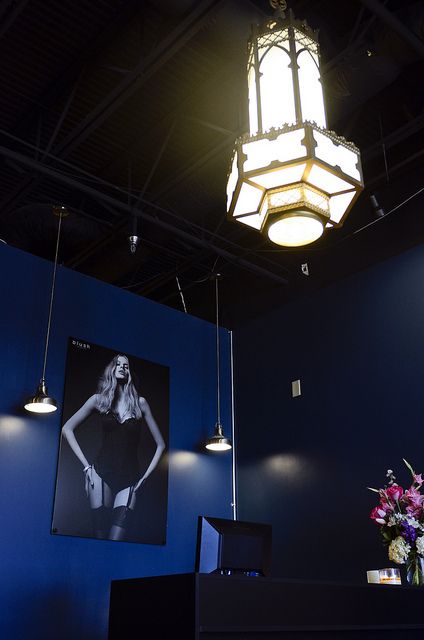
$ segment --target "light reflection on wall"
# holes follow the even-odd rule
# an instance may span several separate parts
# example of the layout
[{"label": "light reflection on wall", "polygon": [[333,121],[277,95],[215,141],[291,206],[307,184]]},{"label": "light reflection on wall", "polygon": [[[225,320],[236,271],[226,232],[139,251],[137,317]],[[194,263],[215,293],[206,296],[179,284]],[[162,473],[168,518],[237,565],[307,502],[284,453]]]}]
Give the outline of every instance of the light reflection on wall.
[{"label": "light reflection on wall", "polygon": [[277,476],[286,480],[298,480],[305,477],[308,472],[308,467],[306,459],[298,455],[290,454],[276,454],[265,459],[263,463],[265,467],[265,469],[270,475]]},{"label": "light reflection on wall", "polygon": [[9,440],[16,436],[20,434],[24,431],[27,422],[23,419],[15,416],[10,415],[0,414],[0,438]]},{"label": "light reflection on wall", "polygon": [[177,468],[181,469],[186,468],[192,468],[198,464],[200,460],[201,456],[200,455],[190,451],[177,451],[172,453],[171,453],[169,458],[171,463]]},{"label": "light reflection on wall", "polygon": [[210,483],[214,481],[217,491],[220,487],[231,492],[231,482],[232,480],[230,467],[224,471],[222,465],[223,460],[219,455],[183,450],[178,450],[169,453],[169,462],[175,474],[174,477],[184,478],[188,471],[192,477],[196,477],[197,484],[192,486],[193,491],[203,491],[205,487],[210,487]]}]

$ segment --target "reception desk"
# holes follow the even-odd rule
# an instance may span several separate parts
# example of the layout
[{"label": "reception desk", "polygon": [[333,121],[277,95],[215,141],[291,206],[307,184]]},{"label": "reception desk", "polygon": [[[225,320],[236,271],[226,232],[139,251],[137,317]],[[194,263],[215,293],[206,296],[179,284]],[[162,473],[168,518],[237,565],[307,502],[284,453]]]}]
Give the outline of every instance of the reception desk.
[{"label": "reception desk", "polygon": [[139,640],[147,638],[168,640],[180,638],[187,640],[324,640],[377,640],[390,639],[404,640],[424,638],[424,588],[403,586],[366,584],[359,585],[253,577],[190,573],[112,581],[110,595],[109,640]]}]

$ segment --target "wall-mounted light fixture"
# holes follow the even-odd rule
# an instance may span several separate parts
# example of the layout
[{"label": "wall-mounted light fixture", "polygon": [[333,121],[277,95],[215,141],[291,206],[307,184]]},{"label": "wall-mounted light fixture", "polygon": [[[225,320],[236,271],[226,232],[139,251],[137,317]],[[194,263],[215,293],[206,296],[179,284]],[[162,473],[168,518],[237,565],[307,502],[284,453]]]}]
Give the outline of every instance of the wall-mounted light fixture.
[{"label": "wall-mounted light fixture", "polygon": [[248,46],[247,76],[248,82],[249,133],[236,140],[227,183],[227,204],[228,218],[258,230],[278,245],[292,247],[306,245],[317,240],[326,229],[340,227],[363,188],[363,181],[359,149],[354,145],[327,128],[322,82],[320,75],[320,60],[317,30],[313,31],[304,20],[296,20],[291,10],[285,15],[286,4],[285,0],[270,0],[271,6],[276,10],[273,17],[260,26],[254,26]]},{"label": "wall-mounted light fixture", "polygon": [[54,299],[58,255],[62,218],[68,215],[67,208],[61,205],[59,206],[54,205],[52,209],[53,214],[59,218],[53,271],[48,316],[44,353],[42,372],[40,380],[35,393],[26,403],[23,407],[28,411],[34,413],[47,413],[54,412],[57,408],[57,403],[55,399],[48,394],[45,376],[49,343],[53,303]]},{"label": "wall-mounted light fixture", "polygon": [[205,445],[206,449],[213,451],[223,451],[230,450],[232,447],[231,441],[224,435],[223,428],[221,423],[220,408],[220,349],[219,326],[219,303],[218,280],[221,274],[215,274],[215,299],[216,321],[216,354],[217,376],[217,419],[213,436],[208,439]]}]

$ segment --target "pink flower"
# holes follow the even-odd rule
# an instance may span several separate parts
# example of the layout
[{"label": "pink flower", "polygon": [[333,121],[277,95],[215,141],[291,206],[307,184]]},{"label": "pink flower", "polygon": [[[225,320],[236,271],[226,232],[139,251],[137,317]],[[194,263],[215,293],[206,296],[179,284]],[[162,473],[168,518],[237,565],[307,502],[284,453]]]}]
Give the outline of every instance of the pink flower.
[{"label": "pink flower", "polygon": [[414,518],[419,519],[420,515],[421,515],[422,509],[421,507],[416,507],[412,505],[408,505],[406,508],[406,513]]},{"label": "pink flower", "polygon": [[386,512],[393,511],[394,511],[393,505],[389,500],[387,495],[383,492],[381,495],[380,504],[380,508],[384,509]]},{"label": "pink flower", "polygon": [[404,494],[404,499],[405,499],[410,502],[416,504],[421,504],[424,500],[424,496],[420,493],[419,489],[415,487],[412,485]]},{"label": "pink flower", "polygon": [[406,511],[415,517],[419,516],[423,508],[424,501],[424,497],[413,484],[404,494],[402,500],[406,505]]},{"label": "pink flower", "polygon": [[396,503],[399,500],[403,493],[403,488],[396,484],[391,484],[386,490],[387,496]]},{"label": "pink flower", "polygon": [[386,517],[386,513],[385,509],[381,506],[377,506],[372,509],[372,510],[370,514],[370,518],[374,520],[378,524],[382,525],[386,524],[386,522],[384,518]]},{"label": "pink flower", "polygon": [[417,485],[417,488],[421,487],[424,481],[421,474],[413,474],[414,483]]}]

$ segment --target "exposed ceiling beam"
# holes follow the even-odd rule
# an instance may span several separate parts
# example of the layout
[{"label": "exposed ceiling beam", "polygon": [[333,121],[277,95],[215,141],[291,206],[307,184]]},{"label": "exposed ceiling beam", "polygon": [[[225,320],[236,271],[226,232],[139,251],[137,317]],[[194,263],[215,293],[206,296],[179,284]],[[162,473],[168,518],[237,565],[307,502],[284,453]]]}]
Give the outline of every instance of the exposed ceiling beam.
[{"label": "exposed ceiling beam", "polygon": [[[36,99],[37,104],[41,105],[41,109],[46,109],[50,106],[63,94],[69,94],[76,81],[81,75],[84,69],[88,67],[105,48],[113,41],[140,10],[140,0],[122,0],[120,6],[110,19],[106,28],[100,32],[88,42],[86,47],[82,48],[69,66],[61,71]],[[22,131],[30,127],[36,115],[36,110],[31,106],[15,125],[12,131],[19,132],[22,138]]]},{"label": "exposed ceiling beam", "polygon": [[197,171],[203,166],[215,158],[224,150],[228,149],[228,160],[230,160],[230,154],[234,144],[234,138],[226,138],[204,152],[200,152],[197,157],[189,164],[184,167],[169,180],[163,184],[161,188],[154,193],[154,200],[157,201],[167,193],[177,186],[183,181]]},{"label": "exposed ceiling beam", "polygon": [[[55,156],[65,158],[141,87],[151,77],[198,33],[212,17],[217,10],[227,0],[204,0],[195,4],[194,8],[178,26],[160,42],[158,46],[145,58],[99,103],[90,112],[55,148]],[[20,184],[0,205],[1,212],[6,212],[17,206],[18,202],[29,193],[38,181],[30,177]]]},{"label": "exposed ceiling beam", "polygon": [[76,126],[56,148],[55,154],[65,158],[75,147],[79,145],[113,113],[127,100],[145,84],[147,80],[151,77],[197,34],[225,0],[204,0],[195,4],[193,9],[183,21],[167,36],[163,39],[157,47],[130,72],[122,80],[84,119],[81,123]]},{"label": "exposed ceiling beam", "polygon": [[[408,154],[408,156],[401,161],[395,164],[390,165],[390,173],[392,174],[396,171],[400,169],[404,169],[407,165],[424,155],[424,148],[423,148],[413,154]],[[387,182],[387,171],[379,174],[372,177],[371,179],[367,180],[367,188],[368,188],[381,182],[385,178]]]},{"label": "exposed ceiling beam", "polygon": [[[193,110],[193,103],[198,110],[201,110],[201,106],[205,100],[205,85],[199,82],[191,93],[186,95],[178,104],[173,104],[171,110],[157,122],[149,132],[149,139],[160,139],[174,122],[179,122],[186,118],[197,120],[189,115]],[[240,66],[227,61],[208,77],[207,81],[208,91],[213,92],[221,91],[222,83],[231,81],[240,71]],[[115,168],[124,161],[124,155],[118,155],[113,157],[112,161],[102,166],[99,171],[103,175],[109,173],[112,168]],[[132,155],[139,152],[140,140],[136,139],[132,145],[126,150],[128,155]],[[238,131],[233,133],[234,139],[242,132]],[[221,132],[227,135],[231,133],[224,129]],[[142,143],[144,148],[146,140],[143,136]]]},{"label": "exposed ceiling beam", "polygon": [[[18,2],[8,2],[4,1],[0,7],[0,20],[4,20],[3,21],[0,27],[0,40],[8,30],[13,24],[24,8],[28,2],[28,0],[21,0]],[[9,10],[8,16],[5,14]],[[10,8],[12,4],[14,6]]]},{"label": "exposed ceiling beam", "polygon": [[137,294],[147,297],[189,269],[199,266],[200,260],[204,260],[205,256],[204,249],[187,258],[176,267],[173,269],[159,275],[149,282],[143,284],[134,290]]},{"label": "exposed ceiling beam", "polygon": [[381,153],[383,145],[387,149],[392,147],[420,131],[424,126],[424,112],[404,125],[384,137],[379,141],[375,143],[363,151],[363,157],[366,161]]},{"label": "exposed ceiling beam", "polygon": [[369,10],[375,14],[406,42],[414,50],[422,57],[424,57],[424,43],[400,20],[396,17],[392,11],[390,11],[377,0],[360,0]]},{"label": "exposed ceiling beam", "polygon": [[[344,49],[337,54],[321,67],[321,76],[324,77],[338,64],[349,57],[356,52],[365,38],[367,32],[375,21],[376,19],[376,15],[372,15],[367,21],[359,33],[351,36],[347,45]],[[356,33],[356,24],[353,32]],[[384,4],[386,4],[388,0],[384,0]]]},{"label": "exposed ceiling beam", "polygon": [[[0,145],[0,155],[10,159],[66,185],[99,200],[103,201],[128,215],[134,213],[131,203],[121,201],[88,185],[81,183],[73,177],[64,174],[38,160],[26,156]],[[154,225],[186,241],[192,245],[210,250],[224,258],[228,261],[245,269],[272,280],[282,285],[287,285],[287,279],[273,272],[234,254],[228,250],[213,244],[204,237],[201,238],[149,214],[144,210],[136,212],[138,215]],[[222,241],[228,243],[223,237]],[[215,241],[218,236],[214,236]]]}]

